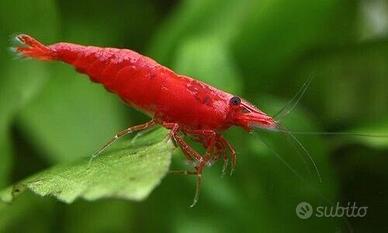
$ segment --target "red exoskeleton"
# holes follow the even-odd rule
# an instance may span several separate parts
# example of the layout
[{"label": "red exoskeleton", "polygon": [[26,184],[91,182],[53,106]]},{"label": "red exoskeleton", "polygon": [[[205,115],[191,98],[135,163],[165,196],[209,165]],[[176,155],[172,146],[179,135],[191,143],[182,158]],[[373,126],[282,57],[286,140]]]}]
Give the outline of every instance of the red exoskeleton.
[{"label": "red exoskeleton", "polygon": [[[191,172],[197,176],[197,189],[193,205],[198,199],[202,170],[210,163],[219,159],[224,160],[224,168],[228,163],[228,153],[230,157],[232,170],[236,165],[236,153],[232,145],[222,136],[222,132],[233,126],[237,126],[249,131],[255,128],[280,129],[276,120],[242,98],[218,89],[200,81],[178,74],[147,57],[128,49],[105,48],[67,43],[57,43],[50,45],[44,45],[30,36],[22,34],[15,37],[21,44],[14,49],[23,56],[47,61],[52,60],[62,61],[72,65],[76,70],[89,76],[92,81],[103,84],[107,90],[116,94],[128,105],[140,110],[152,117],[150,121],[143,124],[130,127],[118,133],[93,156],[95,157],[118,139],[130,133],[147,129],[159,125],[169,129],[171,139],[181,148],[187,159],[195,163],[195,171]],[[190,136],[203,145],[205,152],[201,154],[194,150],[185,140],[184,135]]]}]

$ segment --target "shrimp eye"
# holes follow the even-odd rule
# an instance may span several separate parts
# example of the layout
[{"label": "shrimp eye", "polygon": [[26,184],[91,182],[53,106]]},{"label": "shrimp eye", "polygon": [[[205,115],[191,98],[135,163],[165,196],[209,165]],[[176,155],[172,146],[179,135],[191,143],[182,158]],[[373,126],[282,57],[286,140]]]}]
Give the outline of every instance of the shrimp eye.
[{"label": "shrimp eye", "polygon": [[235,96],[231,98],[229,102],[230,102],[230,105],[235,106],[236,106],[240,105],[241,101],[241,99],[239,97]]}]

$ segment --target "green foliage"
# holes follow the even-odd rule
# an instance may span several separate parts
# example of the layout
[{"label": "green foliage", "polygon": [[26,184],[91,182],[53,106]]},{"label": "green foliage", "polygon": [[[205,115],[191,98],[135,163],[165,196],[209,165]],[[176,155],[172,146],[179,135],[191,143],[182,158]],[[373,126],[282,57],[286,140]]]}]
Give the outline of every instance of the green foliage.
[{"label": "green foliage", "polygon": [[[172,145],[163,141],[165,130],[149,134],[132,143],[127,138],[93,162],[87,170],[87,157],[119,130],[146,120],[144,116],[128,109],[119,99],[63,64],[15,59],[5,51],[11,35],[23,32],[31,34],[48,43],[66,41],[102,46],[131,48],[149,56],[180,73],[189,75],[247,99],[269,114],[274,114],[286,104],[305,81],[313,76],[312,85],[294,110],[280,123],[293,131],[338,131],[377,134],[388,134],[387,75],[388,48],[386,23],[387,5],[386,1],[282,0],[264,0],[106,1],[5,0],[0,2],[0,186],[4,188],[15,183],[20,192],[10,188],[2,192],[2,198],[10,200],[24,190],[30,190],[9,204],[0,203],[0,232],[50,232],[57,228],[62,233],[86,232],[334,232],[346,228],[343,219],[334,218],[301,220],[295,216],[295,205],[302,201],[328,206],[338,201],[353,201],[369,207],[368,218],[348,220],[355,232],[380,232],[387,227],[384,219],[388,205],[384,195],[387,191],[387,139],[365,137],[296,135],[311,156],[321,172],[323,182],[319,183],[312,164],[305,153],[285,134],[263,131],[250,134],[232,127],[224,136],[237,148],[238,166],[233,176],[220,179],[221,163],[204,170],[200,201],[195,208],[188,208],[194,194],[195,182],[194,177],[166,176],[162,183],[145,201],[137,203],[107,197],[120,197],[131,200],[145,198],[168,170]],[[180,150],[175,151],[181,156],[174,156],[171,168],[192,169],[191,165],[184,164]],[[52,198],[42,198],[33,193],[57,197],[67,202],[83,197],[69,205]],[[90,202],[82,199],[100,199]]]},{"label": "green foliage", "polygon": [[[57,27],[57,16],[55,10],[55,5],[50,1],[44,0],[40,0],[33,2],[26,2],[22,8],[16,4],[12,4],[12,1],[5,0],[0,3],[0,37],[1,50],[0,55],[1,64],[0,93],[0,149],[1,153],[0,162],[0,186],[4,186],[8,178],[12,161],[12,149],[10,137],[10,129],[11,123],[17,112],[30,101],[39,91],[47,77],[47,68],[42,64],[26,64],[21,68],[20,62],[16,62],[11,56],[6,56],[6,47],[9,46],[9,36],[23,30],[29,31],[34,31],[40,34],[45,34],[44,39],[53,38]],[[30,21],[35,18],[37,19],[35,25],[30,25],[27,30],[25,21]],[[46,33],[41,28],[54,28]],[[27,11],[30,7],[34,11]]]},{"label": "green foliage", "polygon": [[138,201],[142,200],[147,197],[152,190],[157,186],[168,171],[170,163],[173,148],[172,142],[162,138],[167,138],[165,131],[160,132],[160,131],[138,139],[136,143],[123,143],[120,147],[108,153],[104,153],[92,161],[85,159],[77,163],[60,165],[51,168],[30,177],[2,191],[0,195],[1,200],[9,202],[22,193],[27,189],[42,196],[53,196],[62,201],[69,203],[73,202],[76,198],[83,198],[90,201],[99,199],[112,197]]},{"label": "green foliage", "polygon": [[[73,70],[69,69],[64,70],[60,67],[55,67],[51,73],[55,78],[48,81],[45,86],[33,101],[21,111],[20,117],[17,119],[21,132],[31,138],[31,142],[42,148],[42,156],[52,163],[57,162],[69,162],[93,152],[104,141],[114,134],[120,129],[131,126],[131,121],[125,117],[121,104],[117,101],[113,95],[105,91],[101,86],[93,85],[85,79],[84,75],[77,74]],[[94,131],[98,127],[98,134]]]},{"label": "green foliage", "polygon": [[186,74],[188,75],[204,81],[214,86],[221,87],[225,90],[234,93],[241,92],[241,85],[239,81],[239,75],[236,69],[226,46],[222,41],[216,38],[201,37],[199,38],[192,38],[185,43],[180,47],[178,49],[174,66],[177,72]]}]

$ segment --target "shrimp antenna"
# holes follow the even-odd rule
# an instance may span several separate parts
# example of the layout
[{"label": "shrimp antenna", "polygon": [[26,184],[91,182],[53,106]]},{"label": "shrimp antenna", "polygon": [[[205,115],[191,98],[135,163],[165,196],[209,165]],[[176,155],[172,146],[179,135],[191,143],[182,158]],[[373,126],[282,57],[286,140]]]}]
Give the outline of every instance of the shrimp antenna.
[{"label": "shrimp antenna", "polygon": [[287,130],[280,128],[278,128],[273,130],[286,133],[291,133],[295,135],[326,135],[330,136],[341,135],[359,137],[364,137],[383,138],[388,138],[388,134],[370,134],[366,133],[348,132],[342,132],[322,131],[307,131],[291,130],[287,129]]},{"label": "shrimp antenna", "polygon": [[275,114],[273,116],[274,119],[280,121],[281,118],[283,118],[293,111],[304,95],[306,91],[310,85],[314,77],[312,76],[306,80],[302,86],[290,101],[289,101]]},{"label": "shrimp antenna", "polygon": [[314,170],[318,178],[320,183],[322,183],[322,177],[320,173],[317,165],[312,157],[310,153],[301,142],[293,133],[283,126],[279,125],[278,124],[279,130],[279,131],[287,134],[303,152],[303,153],[308,159],[312,164],[314,168]]},{"label": "shrimp antenna", "polygon": [[269,149],[271,153],[275,155],[277,159],[279,159],[294,175],[303,181],[305,181],[305,180],[290,164],[280,156],[281,155],[269,146],[269,145],[264,139],[259,136],[260,141]]},{"label": "shrimp antenna", "polygon": [[[310,153],[304,146],[298,138],[289,131],[283,126],[278,123],[278,124],[277,128],[269,129],[276,132],[280,132],[285,133],[286,137],[287,135],[290,140],[291,138],[294,146],[295,146],[298,153],[301,157],[305,165],[307,166],[306,161],[310,161],[313,166],[314,170],[315,173],[319,181],[319,183],[322,183],[322,177],[320,173],[317,165],[312,157]],[[291,167],[289,165],[285,163],[287,167]],[[310,170],[308,167],[306,169]],[[264,139],[260,140],[263,141],[263,140]],[[289,169],[292,170],[294,169]]]}]

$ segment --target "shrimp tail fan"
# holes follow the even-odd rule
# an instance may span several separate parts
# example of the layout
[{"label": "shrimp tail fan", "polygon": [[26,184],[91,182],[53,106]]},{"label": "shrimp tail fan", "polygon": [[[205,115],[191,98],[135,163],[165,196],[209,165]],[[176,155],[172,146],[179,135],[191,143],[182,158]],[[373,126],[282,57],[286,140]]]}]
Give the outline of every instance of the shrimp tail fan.
[{"label": "shrimp tail fan", "polygon": [[22,57],[32,58],[46,61],[55,59],[55,50],[54,50],[47,46],[30,36],[25,34],[20,34],[15,37],[15,40],[18,44],[11,48],[15,53]]}]

